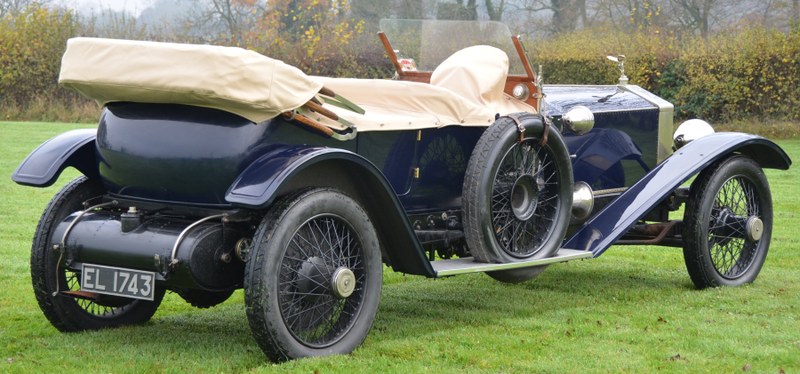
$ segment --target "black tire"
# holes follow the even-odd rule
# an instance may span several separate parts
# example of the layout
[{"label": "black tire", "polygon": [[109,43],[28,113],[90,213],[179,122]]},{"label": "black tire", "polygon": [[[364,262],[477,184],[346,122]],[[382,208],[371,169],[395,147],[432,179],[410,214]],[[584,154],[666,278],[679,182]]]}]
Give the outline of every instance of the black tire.
[{"label": "black tire", "polygon": [[[550,257],[558,250],[568,227],[571,209],[573,179],[569,154],[562,137],[557,131],[550,131],[546,145],[540,146],[543,124],[540,116],[529,114],[519,117],[526,129],[524,138],[521,142],[516,122],[507,117],[500,118],[483,133],[471,155],[464,180],[463,206],[466,241],[476,261],[491,263],[502,263]],[[487,274],[500,281],[515,283],[530,279],[540,274],[544,267],[536,267],[492,272]]]},{"label": "black tire", "polygon": [[105,192],[99,181],[79,177],[68,184],[57,193],[46,208],[38,224],[33,241],[31,257],[31,274],[34,293],[41,309],[52,325],[62,332],[70,332],[86,330],[94,330],[125,325],[140,324],[148,321],[156,311],[164,295],[164,290],[157,288],[153,301],[138,300],[101,295],[95,300],[80,299],[62,294],[52,295],[56,290],[63,291],[75,291],[80,289],[80,272],[70,270],[58,263],[60,253],[52,248],[58,241],[52,239],[53,230],[69,215],[74,212],[84,210],[83,202],[99,197]]},{"label": "black tire", "polygon": [[227,300],[232,295],[234,291],[233,289],[225,291],[209,291],[197,289],[175,289],[174,292],[178,294],[184,301],[197,308],[203,309],[215,306]]},{"label": "black tire", "polygon": [[684,218],[684,259],[689,275],[697,288],[740,285],[753,282],[763,266],[769,247],[773,220],[771,195],[768,183],[760,166],[750,158],[743,156],[731,156],[705,169],[692,184]]},{"label": "black tire", "polygon": [[[275,362],[304,357],[350,353],[362,343],[371,328],[379,303],[382,281],[381,252],[376,232],[368,216],[355,200],[333,189],[313,189],[294,194],[282,199],[273,206],[258,228],[247,260],[244,283],[246,312],[253,335],[264,353]],[[347,280],[354,287],[349,295],[345,286],[333,287],[334,279]]]},{"label": "black tire", "polygon": [[529,267],[516,269],[487,272],[486,274],[496,280],[505,283],[514,284],[524,282],[532,279],[538,276],[546,269],[548,265],[541,265],[539,266]]}]

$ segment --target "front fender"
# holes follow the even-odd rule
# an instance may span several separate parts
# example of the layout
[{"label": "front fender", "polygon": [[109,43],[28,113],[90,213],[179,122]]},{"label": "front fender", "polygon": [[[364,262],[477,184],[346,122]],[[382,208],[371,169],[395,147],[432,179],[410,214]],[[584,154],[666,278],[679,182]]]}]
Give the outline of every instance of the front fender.
[{"label": "front fender", "polygon": [[231,204],[251,209],[264,209],[272,205],[276,198],[299,188],[312,187],[335,187],[357,199],[370,217],[381,241],[384,259],[396,271],[433,277],[435,273],[416,236],[404,210],[393,189],[384,176],[371,162],[359,155],[343,149],[295,145],[297,146],[280,146],[263,155],[245,169],[227,191],[226,200]]},{"label": "front fender", "polygon": [[695,140],[678,150],[595,215],[586,223],[564,244],[564,248],[589,251],[596,257],[600,255],[627,231],[636,222],[688,179],[714,162],[732,153],[747,155],[756,161],[764,168],[788,169],[791,164],[790,158],[780,147],[771,141],[759,136],[740,133],[717,133]]},{"label": "front fender", "polygon": [[54,183],[65,168],[70,166],[74,167],[89,178],[95,178],[99,176],[97,167],[95,147],[96,129],[79,129],[63,133],[43,143],[28,155],[12,175],[12,180],[18,184],[39,187],[47,187]]}]

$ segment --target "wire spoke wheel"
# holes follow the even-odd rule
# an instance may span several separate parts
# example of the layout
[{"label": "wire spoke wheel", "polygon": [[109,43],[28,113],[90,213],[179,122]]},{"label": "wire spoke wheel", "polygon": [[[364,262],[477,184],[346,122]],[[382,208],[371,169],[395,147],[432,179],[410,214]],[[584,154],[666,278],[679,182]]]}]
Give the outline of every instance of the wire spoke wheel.
[{"label": "wire spoke wheel", "polygon": [[755,162],[745,156],[732,156],[717,163],[702,173],[691,186],[684,221],[684,258],[690,275],[697,288],[713,287],[724,285],[736,285],[752,282],[759,273],[765,259],[770,241],[772,221],[772,207],[769,187],[761,169]]},{"label": "wire spoke wheel", "polygon": [[36,229],[31,254],[31,276],[35,295],[41,309],[50,322],[58,329],[66,332],[97,329],[143,323],[149,320],[158,308],[165,292],[163,288],[156,288],[153,301],[139,300],[98,294],[91,297],[81,297],[67,292],[80,290],[81,273],[66,267],[60,252],[55,250],[53,236],[57,226],[71,214],[84,209],[83,202],[94,199],[103,194],[104,190],[99,182],[82,177],[72,181],[59,191],[45,210]]},{"label": "wire spoke wheel", "polygon": [[539,250],[549,234],[557,216],[559,206],[558,193],[558,172],[552,154],[534,141],[530,139],[511,147],[503,159],[493,181],[491,201],[492,211],[492,222],[496,238],[505,252],[514,257],[525,258],[534,254]]},{"label": "wire spoke wheel", "polygon": [[257,230],[245,270],[245,302],[252,332],[265,354],[276,361],[312,356],[350,353],[365,339],[377,311],[382,280],[380,249],[376,233],[366,213],[355,200],[333,189],[309,189],[285,197],[271,208]]},{"label": "wire spoke wheel", "polygon": [[747,270],[754,260],[758,241],[747,240],[746,226],[740,224],[741,220],[746,220],[750,217],[760,217],[759,199],[754,186],[749,180],[741,177],[734,177],[725,182],[717,194],[710,218],[708,236],[711,260],[718,273],[725,278],[734,279],[740,276]]},{"label": "wire spoke wheel", "polygon": [[[77,304],[79,308],[89,315],[99,318],[112,318],[123,313],[126,307],[136,300],[113,297],[105,297],[105,295],[97,295],[97,300],[77,298],[73,299]],[[80,273],[62,268],[65,279],[61,284],[65,284],[64,291],[76,291],[80,290]]]},{"label": "wire spoke wheel", "polygon": [[[335,343],[349,330],[356,318],[363,299],[365,290],[363,286],[366,277],[361,247],[353,228],[338,216],[320,216],[310,220],[298,229],[288,245],[280,270],[278,283],[281,314],[287,327],[297,339],[307,345],[319,348]],[[337,271],[350,271],[353,276],[347,282],[355,282],[355,288],[344,298],[340,290],[336,288],[335,275]]]},{"label": "wire spoke wheel", "polygon": [[[573,179],[569,154],[563,139],[557,131],[550,131],[547,141],[543,145],[540,137],[545,127],[540,116],[525,114],[518,118],[525,128],[522,139],[515,121],[508,117],[501,117],[484,132],[474,149],[470,159],[464,181],[463,198],[465,236],[470,252],[477,262],[504,263],[550,257],[557,251],[568,227],[572,200],[572,189]],[[487,274],[500,281],[514,283],[530,279],[539,274],[543,267],[495,271]]]}]

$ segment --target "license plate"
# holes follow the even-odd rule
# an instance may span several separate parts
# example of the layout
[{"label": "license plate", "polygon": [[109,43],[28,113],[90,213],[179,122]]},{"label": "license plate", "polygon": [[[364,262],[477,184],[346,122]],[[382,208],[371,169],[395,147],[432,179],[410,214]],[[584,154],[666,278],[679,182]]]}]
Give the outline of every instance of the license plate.
[{"label": "license plate", "polygon": [[146,300],[154,300],[155,277],[155,273],[137,270],[100,265],[88,264],[83,264],[81,276],[81,290],[86,291],[109,295]]}]

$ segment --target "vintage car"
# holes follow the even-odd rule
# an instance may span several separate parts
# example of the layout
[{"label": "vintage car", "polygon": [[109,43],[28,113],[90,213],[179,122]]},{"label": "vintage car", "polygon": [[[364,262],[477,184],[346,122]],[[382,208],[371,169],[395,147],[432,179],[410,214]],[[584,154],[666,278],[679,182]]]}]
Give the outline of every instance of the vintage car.
[{"label": "vintage car", "polygon": [[[379,36],[397,72],[393,80],[312,77],[277,60],[237,48],[84,38],[71,39],[63,60],[60,82],[104,105],[97,129],[69,131],[34,149],[12,176],[17,183],[37,187],[51,186],[67,166],[83,173],[58,192],[44,211],[32,242],[31,271],[34,293],[45,316],[59,330],[68,332],[144,323],[153,316],[168,289],[200,309],[215,306],[243,287],[247,318],[256,341],[270,359],[277,361],[310,356],[349,353],[364,341],[378,309],[384,264],[397,272],[434,278],[481,271],[502,282],[528,281],[552,263],[598,257],[613,244],[647,244],[682,247],[688,272],[696,287],[734,286],[754,281],[767,255],[773,223],[771,193],[762,168],[789,169],[791,161],[779,146],[762,137],[740,133],[716,133],[702,120],[688,120],[673,134],[673,106],[638,86],[627,84],[622,56],[613,57],[623,74],[619,83],[605,86],[542,86],[541,67],[535,75],[519,39],[497,22],[383,20]],[[670,219],[670,211],[685,210],[682,220]]]}]

